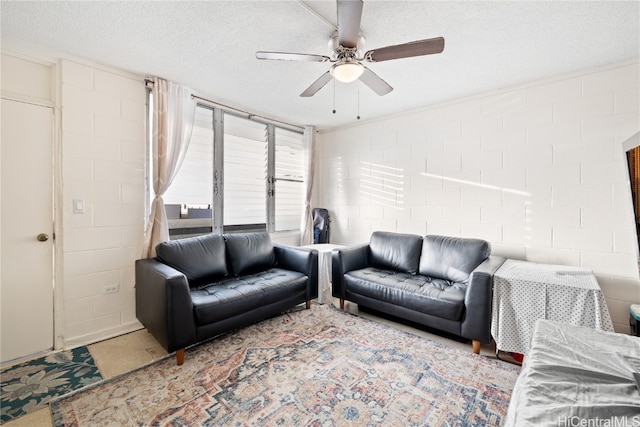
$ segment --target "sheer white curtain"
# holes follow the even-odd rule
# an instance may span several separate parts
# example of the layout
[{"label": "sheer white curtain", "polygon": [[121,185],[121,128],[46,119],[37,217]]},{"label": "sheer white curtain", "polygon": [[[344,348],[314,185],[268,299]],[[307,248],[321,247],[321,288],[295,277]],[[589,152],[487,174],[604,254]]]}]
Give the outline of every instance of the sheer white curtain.
[{"label": "sheer white curtain", "polygon": [[143,250],[143,258],[156,257],[155,247],[160,243],[169,240],[168,224],[162,196],[169,187],[181,166],[187,151],[193,127],[196,103],[191,96],[191,91],[187,88],[160,78],[155,78],[153,90],[152,135],[151,141],[152,147],[152,185],[155,196],[152,202],[149,216],[145,232],[145,240]]},{"label": "sheer white curtain", "polygon": [[313,244],[313,223],[311,201],[314,180],[315,160],[315,128],[312,126],[306,126],[304,131],[303,140],[304,147],[307,151],[306,155],[305,166],[306,178],[305,183],[306,187],[305,192],[305,201],[304,210],[302,218],[301,230],[300,245],[306,245]]}]

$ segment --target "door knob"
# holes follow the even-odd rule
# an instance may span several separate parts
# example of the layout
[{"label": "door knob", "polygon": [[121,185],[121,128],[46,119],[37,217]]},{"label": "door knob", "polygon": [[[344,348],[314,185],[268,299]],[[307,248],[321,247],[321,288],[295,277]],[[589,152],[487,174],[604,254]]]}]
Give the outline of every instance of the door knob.
[{"label": "door knob", "polygon": [[40,233],[42,234],[38,234],[37,239],[38,241],[43,242],[47,241],[49,239],[49,235],[44,233]]}]

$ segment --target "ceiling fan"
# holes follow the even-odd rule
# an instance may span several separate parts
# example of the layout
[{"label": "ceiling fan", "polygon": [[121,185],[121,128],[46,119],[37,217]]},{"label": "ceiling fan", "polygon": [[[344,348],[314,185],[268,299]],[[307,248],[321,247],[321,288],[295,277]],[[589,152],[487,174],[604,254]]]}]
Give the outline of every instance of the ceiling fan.
[{"label": "ceiling fan", "polygon": [[256,58],[263,60],[285,60],[311,62],[330,62],[335,64],[299,95],[303,97],[311,97],[327,84],[333,78],[343,82],[351,82],[358,79],[379,95],[385,95],[393,90],[389,84],[364,65],[363,62],[373,63],[396,59],[442,53],[444,49],[444,37],[421,40],[369,50],[361,56],[361,46],[365,42],[360,32],[360,27],[363,4],[363,0],[337,0],[337,16],[338,20],[337,31],[333,36],[329,43],[332,49],[331,57],[323,55],[281,52],[256,51]]}]

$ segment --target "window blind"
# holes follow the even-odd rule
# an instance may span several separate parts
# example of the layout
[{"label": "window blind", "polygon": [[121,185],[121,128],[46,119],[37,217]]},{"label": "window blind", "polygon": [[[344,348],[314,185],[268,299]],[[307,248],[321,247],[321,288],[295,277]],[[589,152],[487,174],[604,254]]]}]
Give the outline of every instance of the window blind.
[{"label": "window blind", "polygon": [[275,133],[275,227],[277,231],[299,229],[301,213],[304,208],[305,195],[304,176],[304,161],[303,134],[280,128],[276,128]]},{"label": "window blind", "polygon": [[267,165],[267,125],[228,114],[224,114],[224,223],[225,227],[232,226],[253,226],[245,229],[266,229],[266,199]]}]

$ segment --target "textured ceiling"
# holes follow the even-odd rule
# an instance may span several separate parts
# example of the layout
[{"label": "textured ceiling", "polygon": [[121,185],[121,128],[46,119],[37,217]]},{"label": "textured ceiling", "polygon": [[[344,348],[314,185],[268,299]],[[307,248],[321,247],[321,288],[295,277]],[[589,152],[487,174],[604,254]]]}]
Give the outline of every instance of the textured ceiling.
[{"label": "textured ceiling", "polygon": [[[259,49],[330,55],[327,44],[337,20],[335,1],[239,1],[164,2],[130,1],[125,2],[75,1],[3,1],[1,5],[2,48],[8,49],[32,44],[143,75],[155,75],[178,82],[213,100],[290,123],[315,125],[324,130],[354,122],[358,113],[365,120],[427,106],[461,97],[512,86],[529,81],[624,61],[638,60],[640,53],[640,1],[580,1],[499,2],[413,1],[365,1],[361,29],[366,41],[365,50],[421,39],[443,36],[447,42],[443,54],[370,64],[370,68],[395,88],[390,94],[380,97],[360,83],[335,83],[335,115],[334,109],[334,86],[331,82],[310,99],[298,95],[329,68],[329,64],[257,60],[254,53]],[[314,10],[320,17],[309,11],[305,6]]]}]

